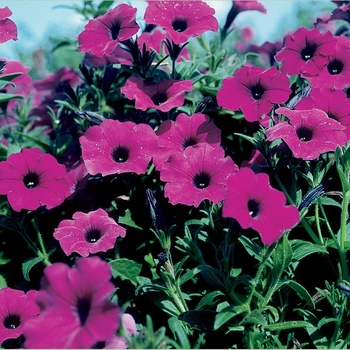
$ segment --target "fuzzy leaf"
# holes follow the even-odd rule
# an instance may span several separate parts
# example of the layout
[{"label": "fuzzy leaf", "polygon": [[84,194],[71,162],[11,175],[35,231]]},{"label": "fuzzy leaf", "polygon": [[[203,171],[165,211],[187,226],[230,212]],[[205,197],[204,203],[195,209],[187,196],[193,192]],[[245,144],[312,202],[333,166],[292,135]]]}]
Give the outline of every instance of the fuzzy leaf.
[{"label": "fuzzy leaf", "polygon": [[292,239],[291,244],[293,251],[293,260],[294,260],[298,261],[307,256],[311,254],[316,253],[328,254],[327,250],[325,247],[309,242],[301,240],[293,240]]},{"label": "fuzzy leaf", "polygon": [[270,331],[277,331],[289,329],[300,328],[312,327],[314,326],[310,323],[305,321],[286,321],[284,322],[276,323],[265,326],[265,330],[266,329]]},{"label": "fuzzy leaf", "polygon": [[119,277],[123,280],[128,280],[135,285],[137,285],[137,278],[141,272],[142,264],[140,264],[132,260],[131,260],[125,258],[121,258],[109,262],[112,268],[112,271],[113,277]]}]

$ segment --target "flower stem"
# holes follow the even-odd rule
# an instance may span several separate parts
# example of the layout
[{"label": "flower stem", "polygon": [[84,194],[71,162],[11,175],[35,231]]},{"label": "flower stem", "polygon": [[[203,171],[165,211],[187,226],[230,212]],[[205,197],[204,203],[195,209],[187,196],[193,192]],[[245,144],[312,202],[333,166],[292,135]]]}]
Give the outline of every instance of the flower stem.
[{"label": "flower stem", "polygon": [[341,221],[340,234],[340,238],[339,251],[341,262],[343,277],[344,280],[349,281],[349,273],[346,255],[345,245],[346,235],[346,227],[348,215],[348,208],[350,196],[350,190],[349,190],[344,193],[344,194],[342,206]]}]

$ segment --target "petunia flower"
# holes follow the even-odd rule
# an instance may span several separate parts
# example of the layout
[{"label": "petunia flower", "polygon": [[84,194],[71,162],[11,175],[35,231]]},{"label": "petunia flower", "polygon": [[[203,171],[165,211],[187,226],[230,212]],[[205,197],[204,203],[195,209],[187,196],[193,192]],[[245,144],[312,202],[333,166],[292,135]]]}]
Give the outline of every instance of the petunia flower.
[{"label": "petunia flower", "polygon": [[165,182],[164,192],[170,203],[175,205],[179,203],[191,206],[198,207],[203,200],[207,199],[216,204],[224,199],[227,191],[226,185],[226,181],[230,174],[234,173],[239,169],[230,157],[224,157],[224,151],[220,146],[213,147],[207,143],[192,146],[188,147],[182,152],[178,152],[172,155],[160,168],[160,179]]},{"label": "petunia flower", "polygon": [[145,12],[144,19],[147,24],[153,24],[159,26],[165,30],[172,41],[176,44],[181,44],[185,42],[189,39],[200,35],[207,31],[218,31],[218,21],[214,16],[215,10],[201,0],[187,1],[149,1]]},{"label": "petunia flower", "polygon": [[16,25],[12,20],[8,18],[12,15],[12,12],[7,6],[3,8],[0,8],[0,43],[3,43],[8,41],[11,40],[17,41],[18,39],[17,35],[18,35],[17,27]]},{"label": "petunia flower", "polygon": [[221,130],[212,122],[208,116],[201,113],[196,113],[189,117],[186,113],[181,113],[176,117],[176,121],[167,120],[162,123],[156,133],[158,136],[157,142],[158,140],[159,151],[154,155],[153,160],[156,166],[158,166],[169,158],[170,155],[176,152],[181,152],[189,146],[192,146],[203,143],[209,143],[214,147],[220,145],[221,139]]},{"label": "petunia flower", "polygon": [[149,163],[153,155],[158,151],[157,138],[156,134],[150,126],[146,124],[136,124],[130,121],[122,122],[115,120],[107,119],[100,124],[90,127],[80,139],[82,150],[82,155],[84,162],[89,174],[94,175],[101,173],[103,176],[128,172],[134,172],[138,174],[142,174],[146,172]]},{"label": "petunia flower", "polygon": [[268,174],[262,173],[256,174],[249,168],[241,168],[238,172],[231,176],[227,179],[228,193],[223,203],[222,212],[223,217],[230,217],[236,219],[243,229],[251,228],[259,233],[262,243],[266,245],[271,245],[285,232],[283,231],[290,229],[300,221],[298,209],[292,205],[286,205],[286,199],[284,193],[270,186]]},{"label": "petunia flower", "polygon": [[272,66],[276,65],[275,57],[276,53],[282,49],[283,45],[284,44],[280,41],[274,42],[266,41],[261,45],[251,44],[248,49],[249,52],[252,52],[257,53],[261,55],[264,62],[267,61],[265,64]]},{"label": "petunia flower", "polygon": [[341,35],[337,38],[335,46],[328,58],[328,61],[321,71],[317,76],[312,76],[306,78],[311,82],[310,83],[313,88],[328,88],[337,90],[341,90],[350,85],[350,39],[343,35]]},{"label": "petunia flower", "polygon": [[46,206],[49,210],[59,205],[65,200],[68,189],[68,184],[65,178],[66,174],[66,170],[64,165],[60,165],[52,155],[48,154],[43,154],[41,150],[37,148],[30,149],[24,148],[19,152],[11,154],[6,161],[0,162],[0,194],[7,195],[8,202],[15,211],[21,211],[21,209],[34,210],[42,206]]},{"label": "petunia flower", "polygon": [[[321,23],[328,23],[329,21],[338,20],[343,20],[349,23],[350,23],[350,4],[346,3],[344,7],[334,9],[331,13],[329,17],[323,19],[321,18],[317,18],[315,25],[319,25]],[[339,5],[336,6],[342,6],[342,4],[346,2],[344,1],[338,1]],[[334,1],[333,1],[333,2],[337,3]]]},{"label": "petunia flower", "polygon": [[153,108],[161,111],[166,112],[175,107],[180,107],[184,104],[185,92],[192,91],[193,89],[192,84],[192,80],[182,80],[166,79],[159,82],[153,83],[143,80],[140,78],[132,76],[126,81],[125,86],[121,88],[121,92],[130,100],[135,100],[135,107],[144,111],[149,108]]},{"label": "petunia flower", "polygon": [[0,289],[0,345],[4,340],[17,338],[22,335],[24,323],[39,314],[40,310],[35,301],[35,298],[37,294],[37,290],[31,290],[26,293],[22,291],[13,289],[8,287]]},{"label": "petunia flower", "polygon": [[281,72],[291,75],[301,74],[304,76],[314,76],[319,74],[324,66],[326,65],[335,45],[336,39],[329,31],[322,33],[316,28],[310,30],[302,27],[284,38],[284,46],[276,55],[276,60],[281,62]]},{"label": "petunia flower", "polygon": [[328,117],[326,113],[320,109],[300,110],[292,110],[283,107],[276,109],[276,113],[284,115],[289,118],[289,122],[281,122],[266,130],[267,141],[271,141],[279,139],[283,139],[291,150],[295,158],[300,158],[304,160],[314,160],[322,153],[334,151],[338,145],[343,147],[347,141],[347,137],[344,132],[345,127],[335,120]]},{"label": "petunia flower", "polygon": [[75,252],[84,257],[86,257],[90,254],[94,254],[100,252],[105,252],[110,249],[113,248],[118,237],[125,237],[126,229],[118,225],[113,219],[109,217],[107,212],[101,208],[88,213],[76,212],[73,215],[72,220],[64,220],[60,222],[53,235],[59,242],[62,249],[67,256]]},{"label": "petunia flower", "polygon": [[83,189],[87,186],[88,178],[89,174],[84,163],[82,159],[80,159],[67,169],[66,179],[69,186],[69,189],[67,195],[67,199],[72,199],[78,191]]},{"label": "petunia flower", "polygon": [[336,120],[346,127],[344,132],[347,136],[348,141],[350,138],[350,100],[347,95],[343,90],[319,89],[312,89],[309,95],[303,98],[295,105],[294,109],[299,110],[305,110],[315,108],[320,109],[327,113],[328,117]]},{"label": "petunia flower", "polygon": [[274,104],[279,103],[283,103],[287,101],[291,91],[289,87],[289,80],[287,76],[279,72],[274,66],[265,71],[263,68],[251,66],[243,66],[235,71],[234,76],[223,79],[223,85],[217,94],[217,102],[220,107],[235,111],[241,109],[244,114],[245,119],[250,122],[258,121],[263,114],[270,112]]},{"label": "petunia flower", "polygon": [[110,301],[110,297],[114,289],[114,285],[110,281],[112,276],[110,265],[96,256],[85,258],[80,258],[75,261],[75,265],[71,267],[61,262],[54,263],[44,269],[44,275],[41,281],[41,286],[36,299],[41,311],[39,316],[26,322],[23,330],[26,348],[57,348],[61,349],[72,348],[89,348],[98,342],[108,341],[118,329],[120,325],[120,311],[118,305]]},{"label": "petunia flower", "polygon": [[138,32],[139,26],[136,21],[135,16],[137,9],[127,4],[120,4],[106,13],[107,14],[100,15],[96,18],[90,20],[85,26],[83,31],[78,36],[79,47],[77,48],[82,52],[89,52],[97,57],[101,57],[104,55],[111,55],[119,44],[119,43],[128,39]]}]

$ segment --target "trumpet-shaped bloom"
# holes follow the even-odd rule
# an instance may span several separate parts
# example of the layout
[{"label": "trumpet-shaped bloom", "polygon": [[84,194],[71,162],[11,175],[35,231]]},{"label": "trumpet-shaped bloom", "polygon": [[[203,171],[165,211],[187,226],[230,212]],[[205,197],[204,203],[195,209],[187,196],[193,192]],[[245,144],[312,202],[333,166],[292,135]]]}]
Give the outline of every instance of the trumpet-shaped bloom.
[{"label": "trumpet-shaped bloom", "polygon": [[233,77],[224,78],[222,87],[217,94],[217,101],[219,106],[235,111],[241,109],[244,114],[245,119],[250,122],[258,121],[263,114],[270,112],[275,103],[283,103],[287,101],[291,91],[289,87],[289,80],[287,75],[280,73],[274,66],[267,70],[258,67],[250,66],[243,66],[235,71]]},{"label": "trumpet-shaped bloom", "polygon": [[270,186],[268,174],[262,173],[256,174],[249,168],[242,168],[227,180],[228,192],[223,204],[223,216],[236,219],[243,229],[251,228],[259,233],[262,242],[266,245],[271,245],[282,235],[284,231],[290,229],[300,221],[298,209],[292,205],[286,205],[286,199],[284,194]]},{"label": "trumpet-shaped bloom", "polygon": [[23,333],[23,326],[26,321],[38,315],[40,310],[35,300],[38,291],[32,290],[28,291],[26,294],[22,291],[13,289],[8,287],[0,289],[0,345],[5,340],[18,338]]},{"label": "trumpet-shaped bloom", "polygon": [[124,237],[126,233],[126,229],[118,225],[113,219],[109,217],[107,212],[100,208],[95,211],[87,213],[77,212],[73,214],[73,220],[63,220],[55,230],[53,235],[60,243],[61,247],[67,256],[75,252],[86,258],[90,254],[94,254],[98,252],[105,252],[110,249],[113,248],[118,237]]},{"label": "trumpet-shaped bloom", "polygon": [[24,148],[18,153],[11,154],[6,161],[0,162],[0,194],[7,195],[8,202],[15,211],[20,211],[21,209],[34,210],[42,206],[46,206],[49,210],[59,205],[65,200],[68,189],[68,184],[65,178],[66,174],[66,170],[64,165],[60,165],[52,155],[48,154],[43,154],[40,149],[36,148],[30,149]]},{"label": "trumpet-shaped bloom", "polygon": [[341,90],[350,85],[350,39],[343,35],[337,37],[336,43],[334,49],[331,51],[326,64],[318,75],[314,76],[307,77],[310,83],[313,88],[328,88],[336,90]]},{"label": "trumpet-shaped bloom", "polygon": [[316,159],[322,153],[334,151],[338,145],[343,147],[347,141],[347,137],[343,131],[345,127],[335,120],[330,118],[324,111],[318,109],[302,110],[292,110],[283,107],[277,109],[276,113],[285,115],[289,118],[289,122],[281,122],[266,131],[267,141],[271,141],[279,139],[283,139],[291,150],[295,158],[301,158],[304,160],[311,160]]},{"label": "trumpet-shaped bloom", "polygon": [[192,80],[182,80],[178,81],[171,79],[166,79],[156,83],[152,83],[145,81],[140,78],[132,76],[126,81],[125,86],[121,88],[121,92],[130,100],[135,100],[135,107],[144,111],[149,108],[153,108],[161,111],[166,112],[175,107],[180,107],[184,104],[185,92],[193,90],[192,84]]},{"label": "trumpet-shaped bloom", "polygon": [[167,120],[162,123],[156,133],[158,137],[159,152],[153,157],[154,165],[158,166],[169,158],[170,155],[179,151],[181,152],[189,146],[192,146],[203,143],[209,143],[214,147],[220,145],[221,139],[221,130],[211,121],[209,117],[201,113],[196,113],[191,116],[189,116],[183,112],[176,117],[176,121]]},{"label": "trumpet-shaped bloom", "polygon": [[166,31],[170,39],[176,44],[181,44],[187,41],[189,38],[196,37],[207,31],[218,31],[218,21],[214,16],[215,10],[205,3],[200,0],[196,0],[194,1],[151,1],[149,2],[145,12],[144,19],[146,23],[160,26]]},{"label": "trumpet-shaped bloom", "polygon": [[130,121],[122,122],[115,120],[107,119],[100,124],[90,127],[80,139],[82,150],[82,155],[84,162],[89,174],[94,175],[101,173],[103,176],[128,172],[134,172],[138,174],[142,174],[146,172],[149,163],[153,155],[158,151],[157,138],[156,134],[150,126],[146,124],[136,124]]},{"label": "trumpet-shaped bloom", "polygon": [[188,147],[182,152],[178,152],[172,155],[160,168],[160,179],[166,182],[164,189],[165,196],[169,198],[169,202],[173,204],[183,204],[198,207],[203,200],[207,199],[217,204],[224,199],[227,191],[226,185],[226,181],[230,174],[234,173],[239,169],[230,157],[224,157],[224,150],[220,147],[213,147],[206,143]]},{"label": "trumpet-shaped bloom", "polygon": [[63,263],[55,263],[45,268],[39,292],[36,299],[41,311],[39,316],[26,322],[23,331],[26,340],[25,348],[89,348],[98,342],[104,342],[111,338],[118,329],[120,324],[120,311],[118,306],[109,300],[115,286],[110,281],[112,276],[110,265],[97,256],[85,258],[80,258],[75,261],[75,265],[71,268]]},{"label": "trumpet-shaped bloom", "polygon": [[17,35],[18,35],[17,27],[15,23],[10,19],[8,17],[12,15],[12,12],[7,6],[3,8],[0,8],[0,43],[3,43],[8,41],[11,40],[17,41],[18,39]]},{"label": "trumpet-shaped bloom", "polygon": [[309,30],[303,27],[296,30],[293,34],[287,35],[284,39],[284,47],[276,55],[276,61],[282,61],[281,68],[280,68],[282,72],[290,75],[302,74],[304,76],[314,76],[319,74],[324,66],[326,65],[335,45],[336,39],[329,31],[322,33],[316,28]]},{"label": "trumpet-shaped bloom", "polygon": [[90,20],[85,26],[83,31],[78,36],[79,47],[77,48],[82,52],[89,52],[97,57],[101,57],[104,55],[111,55],[121,41],[124,41],[130,38],[139,31],[139,27],[135,18],[136,8],[126,4],[120,4],[103,15],[100,15],[96,18]]}]

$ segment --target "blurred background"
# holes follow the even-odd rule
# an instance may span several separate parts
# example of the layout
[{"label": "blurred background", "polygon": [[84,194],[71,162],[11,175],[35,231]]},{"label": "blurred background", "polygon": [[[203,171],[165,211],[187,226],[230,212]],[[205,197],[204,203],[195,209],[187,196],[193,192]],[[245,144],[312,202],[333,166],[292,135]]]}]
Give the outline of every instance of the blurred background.
[{"label": "blurred background", "polygon": [[[70,0],[57,1],[53,0],[16,0],[6,1],[0,0],[0,8],[8,6],[13,13],[10,18],[18,25],[18,42],[10,41],[1,45],[1,57],[9,59],[19,60],[26,65],[31,65],[34,59],[42,59],[48,70],[53,71],[65,64],[74,67],[82,56],[76,52],[77,45],[76,37],[82,30],[87,21],[79,9],[83,8],[84,1]],[[329,0],[307,1],[295,1],[281,0],[267,1],[261,0],[260,3],[264,5],[267,10],[266,14],[256,11],[248,11],[240,13],[235,20],[235,25],[245,34],[245,40],[260,45],[267,41],[282,41],[285,34],[303,26],[310,28],[315,19],[323,14],[328,14],[337,6]],[[231,6],[232,0],[213,0],[205,2],[215,8],[217,18],[222,25]],[[137,17],[141,20],[147,4],[146,0],[136,0],[127,2],[138,9]],[[63,54],[56,47],[61,47],[70,54]],[[96,6],[103,0],[90,2]],[[123,1],[112,1],[114,6]]]}]

